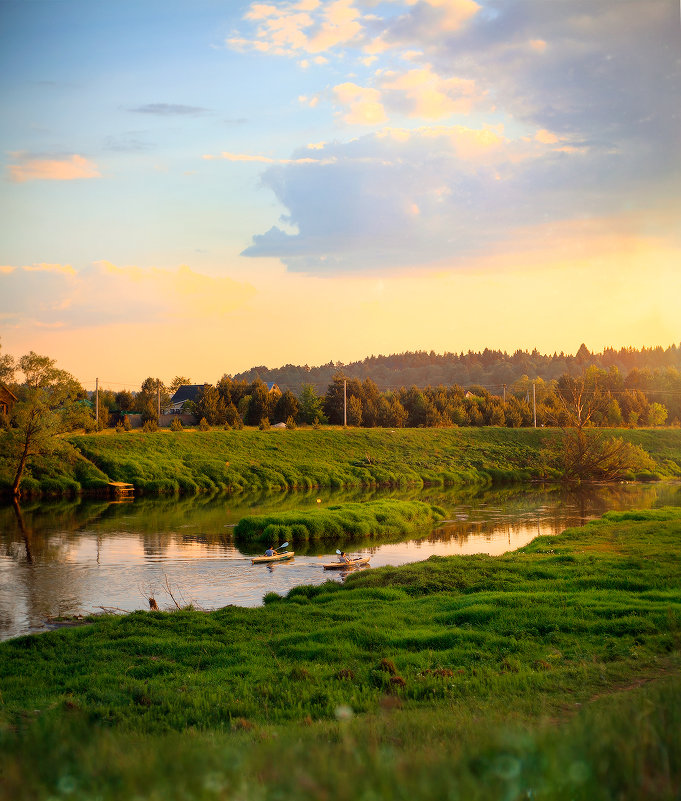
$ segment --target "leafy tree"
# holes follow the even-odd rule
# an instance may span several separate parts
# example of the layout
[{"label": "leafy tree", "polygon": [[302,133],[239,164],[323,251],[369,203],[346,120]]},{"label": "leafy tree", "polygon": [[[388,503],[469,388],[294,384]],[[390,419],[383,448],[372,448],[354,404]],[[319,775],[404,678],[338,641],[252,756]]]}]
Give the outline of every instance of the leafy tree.
[{"label": "leafy tree", "polygon": [[299,402],[293,393],[288,390],[282,393],[277,402],[274,411],[274,417],[276,422],[286,422],[288,418],[295,419],[299,411]]},{"label": "leafy tree", "polygon": [[209,384],[204,384],[197,396],[195,404],[195,414],[200,418],[205,418],[210,425],[223,425],[227,420],[227,407],[224,400],[215,387]]},{"label": "leafy tree", "polygon": [[186,377],[180,376],[175,376],[172,380],[168,388],[172,396],[181,386],[188,385],[192,383],[191,379]]},{"label": "leafy tree", "polygon": [[134,405],[134,396],[129,390],[122,390],[115,395],[115,402],[116,406],[120,412],[127,412],[132,410]]},{"label": "leafy tree", "polygon": [[[347,409],[349,416],[350,400],[353,396],[361,401],[363,395],[362,386],[359,380],[355,379],[348,379],[341,373],[337,373],[333,378],[327,389],[324,401],[324,413],[332,424],[341,425],[344,423],[344,413],[345,405],[344,398],[347,397]],[[347,382],[347,392],[345,393],[344,386],[346,380]],[[347,422],[351,424],[348,416]]]},{"label": "leafy tree", "polygon": [[143,423],[152,420],[158,421],[158,411],[159,393],[161,408],[168,405],[170,401],[170,395],[161,380],[157,378],[148,377],[141,385],[141,389],[135,397],[133,409],[142,415]]},{"label": "leafy tree", "polygon": [[[0,354],[0,382],[7,384],[14,382],[15,367],[14,358],[9,354]],[[1,344],[0,349],[1,351]]]},{"label": "leafy tree", "polygon": [[24,382],[17,390],[18,401],[12,411],[12,424],[6,435],[9,453],[13,456],[15,463],[15,475],[12,487],[13,496],[18,498],[20,494],[20,484],[25,468],[33,456],[51,452],[58,434],[71,429],[73,425],[72,405],[85,394],[83,388],[75,378],[67,372],[56,368],[54,359],[31,352],[19,359],[18,368],[24,376]]},{"label": "leafy tree", "polygon": [[270,393],[265,384],[261,381],[257,380],[251,385],[250,400],[244,420],[248,425],[259,425],[264,417],[268,419],[273,415],[275,407],[279,397],[276,393]]},{"label": "leafy tree", "polygon": [[347,424],[353,426],[360,426],[362,422],[362,418],[363,410],[361,398],[353,395],[348,399],[347,412]]},{"label": "leafy tree", "polygon": [[323,411],[323,405],[324,399],[317,395],[316,391],[313,385],[309,384],[304,384],[299,397],[299,411],[298,416],[301,422],[308,424],[313,424],[316,417],[319,423],[327,421]]}]

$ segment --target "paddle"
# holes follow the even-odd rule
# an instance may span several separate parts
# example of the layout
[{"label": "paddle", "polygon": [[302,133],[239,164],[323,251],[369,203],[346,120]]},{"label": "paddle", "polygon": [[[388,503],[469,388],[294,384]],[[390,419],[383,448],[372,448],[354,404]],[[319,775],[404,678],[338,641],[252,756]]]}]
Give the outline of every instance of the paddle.
[{"label": "paddle", "polygon": [[276,549],[273,550],[277,551],[288,546],[290,542],[286,542],[276,548]]}]

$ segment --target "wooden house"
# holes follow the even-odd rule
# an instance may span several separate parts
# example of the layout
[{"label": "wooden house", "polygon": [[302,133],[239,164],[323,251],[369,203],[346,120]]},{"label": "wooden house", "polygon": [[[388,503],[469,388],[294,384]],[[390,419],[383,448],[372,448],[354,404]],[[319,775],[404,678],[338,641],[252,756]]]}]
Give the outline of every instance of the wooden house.
[{"label": "wooden house", "polygon": [[15,403],[17,402],[17,398],[4,384],[0,383],[0,415],[9,415]]}]

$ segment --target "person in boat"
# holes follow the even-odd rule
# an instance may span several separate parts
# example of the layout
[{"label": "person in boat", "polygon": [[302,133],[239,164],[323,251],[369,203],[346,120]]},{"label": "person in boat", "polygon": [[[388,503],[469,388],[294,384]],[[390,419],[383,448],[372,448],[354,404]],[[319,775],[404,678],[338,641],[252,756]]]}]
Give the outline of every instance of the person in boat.
[{"label": "person in boat", "polygon": [[265,555],[265,556],[270,557],[274,556],[276,552],[274,551],[272,547],[270,547],[266,550]]},{"label": "person in boat", "polygon": [[343,562],[348,563],[352,561],[350,557],[344,552],[341,552],[340,557],[339,555],[339,560]]}]

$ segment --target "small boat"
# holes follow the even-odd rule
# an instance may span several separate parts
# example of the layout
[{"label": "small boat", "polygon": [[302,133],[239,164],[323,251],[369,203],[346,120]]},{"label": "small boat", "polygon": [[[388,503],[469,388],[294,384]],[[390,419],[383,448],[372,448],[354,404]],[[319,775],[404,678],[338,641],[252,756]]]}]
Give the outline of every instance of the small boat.
[{"label": "small boat", "polygon": [[347,561],[340,561],[332,563],[322,564],[324,570],[340,570],[363,566],[368,564],[370,560],[370,557],[362,557]]},{"label": "small boat", "polygon": [[287,552],[280,554],[276,554],[272,556],[266,556],[255,557],[251,559],[252,564],[256,564],[269,563],[281,561],[285,561],[294,557],[294,552]]}]

